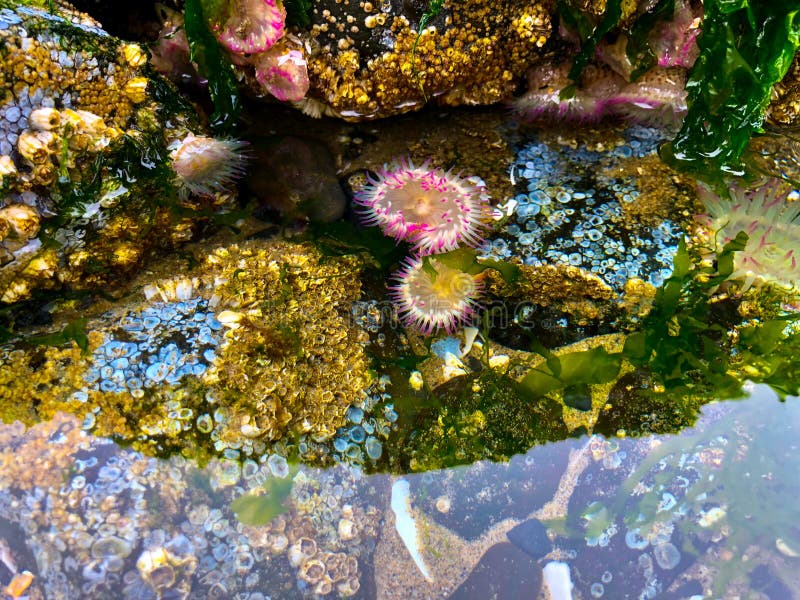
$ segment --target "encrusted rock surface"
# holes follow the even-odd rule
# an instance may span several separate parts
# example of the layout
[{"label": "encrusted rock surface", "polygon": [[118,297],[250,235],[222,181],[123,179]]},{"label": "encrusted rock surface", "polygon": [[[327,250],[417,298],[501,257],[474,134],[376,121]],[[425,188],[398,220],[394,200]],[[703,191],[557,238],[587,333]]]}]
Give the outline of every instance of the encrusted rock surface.
[{"label": "encrusted rock surface", "polygon": [[348,258],[324,260],[310,245],[278,241],[195,247],[202,266],[188,277],[152,280],[128,302],[88,319],[84,353],[71,340],[65,347],[32,347],[24,342],[5,346],[0,351],[0,395],[4,419],[19,419],[30,424],[64,409],[87,419],[95,433],[118,436],[151,453],[179,451],[200,455],[260,455],[268,445],[294,432],[320,440],[331,436],[344,425],[347,408],[363,399],[370,382],[364,346],[366,334],[350,323],[350,309],[360,292],[358,259]]},{"label": "encrusted rock surface", "polygon": [[25,299],[39,289],[94,289],[132,273],[151,249],[167,249],[192,237],[198,207],[212,214],[229,200],[223,195],[185,198],[178,195],[168,146],[202,130],[196,111],[178,95],[174,88],[151,69],[145,49],[109,36],[87,16],[60,5],[52,14],[44,8],[3,3],[0,9],[0,193],[0,302],[9,303]]}]

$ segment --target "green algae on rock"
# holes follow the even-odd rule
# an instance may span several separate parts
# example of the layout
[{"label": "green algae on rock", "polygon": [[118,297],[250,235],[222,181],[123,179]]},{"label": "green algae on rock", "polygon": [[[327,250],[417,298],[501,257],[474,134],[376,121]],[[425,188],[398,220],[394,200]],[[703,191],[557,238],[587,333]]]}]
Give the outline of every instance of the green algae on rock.
[{"label": "green algae on rock", "polygon": [[425,418],[424,412],[417,417],[420,425],[408,439],[396,441],[406,446],[402,451],[403,461],[411,471],[423,471],[470,463],[480,460],[505,460],[539,443],[567,438],[568,432],[561,418],[562,406],[552,400],[543,398],[533,404],[515,381],[487,370],[483,375],[463,375],[440,385],[432,393],[438,407],[429,409],[438,415],[434,418]]}]

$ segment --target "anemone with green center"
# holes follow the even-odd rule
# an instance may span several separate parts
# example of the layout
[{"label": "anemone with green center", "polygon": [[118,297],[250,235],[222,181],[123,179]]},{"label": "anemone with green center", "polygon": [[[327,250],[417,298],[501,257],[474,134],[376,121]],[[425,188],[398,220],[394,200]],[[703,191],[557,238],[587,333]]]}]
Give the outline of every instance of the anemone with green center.
[{"label": "anemone with green center", "polygon": [[482,290],[481,282],[473,275],[446,265],[434,258],[411,257],[406,259],[401,269],[393,275],[394,282],[389,288],[390,296],[396,307],[401,320],[406,326],[416,329],[426,336],[442,329],[452,333],[459,325],[469,324],[478,308],[478,298]]},{"label": "anemone with green center", "polygon": [[706,228],[715,252],[720,252],[724,246],[742,232],[746,233],[748,238],[745,248],[734,255],[734,270],[729,279],[740,282],[743,292],[754,285],[771,284],[784,289],[797,291],[800,287],[800,193],[785,182],[777,179],[763,179],[746,190],[733,184],[729,190],[729,197],[720,197],[704,184],[699,187],[699,196],[707,211],[696,216],[696,220]]}]

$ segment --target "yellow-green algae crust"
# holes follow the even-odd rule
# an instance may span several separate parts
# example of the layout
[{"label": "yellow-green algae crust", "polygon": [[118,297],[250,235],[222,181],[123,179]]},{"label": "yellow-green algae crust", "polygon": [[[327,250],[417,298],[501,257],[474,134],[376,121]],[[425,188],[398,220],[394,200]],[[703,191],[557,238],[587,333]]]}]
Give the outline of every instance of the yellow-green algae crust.
[{"label": "yellow-green algae crust", "polygon": [[345,2],[317,2],[312,14],[311,45],[313,49],[308,66],[312,88],[309,97],[321,100],[337,114],[347,119],[377,118],[409,111],[422,106],[429,97],[447,105],[491,104],[510,96],[527,67],[533,62],[552,33],[551,17],[555,9],[555,2],[509,2],[500,4],[485,0],[445,1],[442,8],[424,31],[418,32],[420,14],[415,14],[411,3],[404,3],[401,9],[387,9],[388,2],[375,1]]},{"label": "yellow-green algae crust", "polygon": [[27,424],[51,418],[57,411],[67,411],[87,419],[94,434],[115,436],[133,444],[136,449],[157,455],[176,451],[202,458],[238,449],[244,454],[264,450],[268,444],[293,433],[306,433],[317,439],[327,438],[344,425],[346,409],[362,397],[371,380],[364,348],[367,334],[350,323],[351,304],[360,296],[360,260],[354,257],[324,258],[311,245],[282,241],[255,241],[203,250],[207,256],[192,278],[176,281],[192,294],[204,298],[225,326],[215,360],[202,375],[186,377],[171,385],[163,382],[155,388],[104,392],[86,383],[94,352],[110,339],[125,339],[119,324],[157,302],[158,298],[174,299],[176,280],[163,280],[149,286],[162,294],[147,301],[138,296],[133,302],[88,320],[88,352],[83,354],[77,346],[45,347],[19,342],[0,348],[0,417],[6,421],[20,420]]}]

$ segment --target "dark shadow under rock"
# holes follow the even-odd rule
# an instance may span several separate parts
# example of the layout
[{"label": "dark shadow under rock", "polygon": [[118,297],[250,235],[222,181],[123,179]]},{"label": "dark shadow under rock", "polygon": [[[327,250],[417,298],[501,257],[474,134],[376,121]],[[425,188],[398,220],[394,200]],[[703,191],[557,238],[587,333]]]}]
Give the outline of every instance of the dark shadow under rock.
[{"label": "dark shadow under rock", "polygon": [[542,569],[534,559],[512,544],[503,542],[494,546],[487,551],[464,583],[450,596],[450,600],[534,600],[538,598],[542,585]]}]

